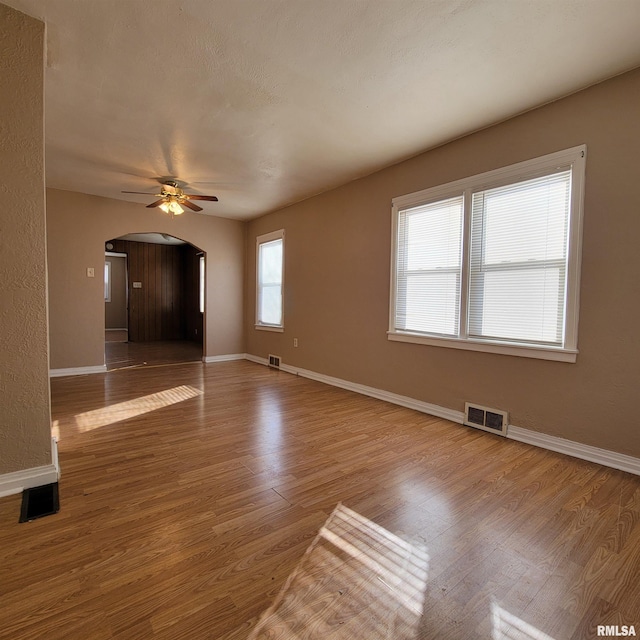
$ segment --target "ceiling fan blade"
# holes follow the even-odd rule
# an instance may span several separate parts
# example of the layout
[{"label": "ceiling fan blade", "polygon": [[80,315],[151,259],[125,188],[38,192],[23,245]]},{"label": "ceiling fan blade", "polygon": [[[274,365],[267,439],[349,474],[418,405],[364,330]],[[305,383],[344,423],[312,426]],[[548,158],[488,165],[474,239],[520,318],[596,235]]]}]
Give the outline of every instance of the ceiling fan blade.
[{"label": "ceiling fan blade", "polygon": [[215,196],[195,195],[191,195],[185,194],[185,197],[192,200],[197,200],[214,201],[218,202],[218,198]]},{"label": "ceiling fan blade", "polygon": [[166,199],[162,198],[161,199],[154,202],[148,205],[146,205],[146,208],[152,208],[160,206],[165,200]]},{"label": "ceiling fan blade", "polygon": [[190,202],[186,199],[183,199],[179,201],[181,205],[185,206],[194,211],[203,211],[202,207],[200,207]]},{"label": "ceiling fan blade", "polygon": [[141,192],[129,191],[121,191],[121,193],[134,194],[145,195],[149,196],[154,195],[158,195],[160,194],[155,194],[146,192],[146,193]]}]

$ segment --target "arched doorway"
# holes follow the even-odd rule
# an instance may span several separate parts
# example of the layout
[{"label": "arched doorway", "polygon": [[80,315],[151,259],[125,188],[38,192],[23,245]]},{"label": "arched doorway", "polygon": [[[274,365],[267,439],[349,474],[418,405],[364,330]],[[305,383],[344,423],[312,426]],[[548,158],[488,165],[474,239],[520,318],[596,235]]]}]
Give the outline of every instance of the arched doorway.
[{"label": "arched doorway", "polygon": [[[151,366],[203,360],[205,316],[204,300],[205,254],[196,247],[174,236],[158,233],[136,233],[109,239],[105,244],[105,361],[108,370],[141,366]],[[115,306],[123,297],[126,301],[126,327],[122,327],[123,315],[115,312]],[[126,275],[118,281],[119,259],[126,265]],[[126,289],[120,293],[114,289],[120,285]]]}]

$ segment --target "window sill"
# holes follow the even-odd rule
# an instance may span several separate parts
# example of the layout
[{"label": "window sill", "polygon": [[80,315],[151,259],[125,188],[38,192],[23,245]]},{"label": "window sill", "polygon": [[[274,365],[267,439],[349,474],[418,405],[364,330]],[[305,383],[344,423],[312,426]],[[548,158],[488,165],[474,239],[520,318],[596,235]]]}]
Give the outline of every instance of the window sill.
[{"label": "window sill", "polygon": [[562,349],[538,346],[517,346],[510,344],[503,344],[492,342],[485,342],[473,340],[465,340],[453,338],[440,338],[408,333],[392,332],[387,332],[389,340],[394,341],[427,345],[441,347],[483,352],[522,357],[572,363],[576,362],[578,350]]},{"label": "window sill", "polygon": [[253,326],[255,329],[264,331],[279,332],[281,333],[284,332],[284,328],[282,327],[266,325],[261,325],[257,324]]}]

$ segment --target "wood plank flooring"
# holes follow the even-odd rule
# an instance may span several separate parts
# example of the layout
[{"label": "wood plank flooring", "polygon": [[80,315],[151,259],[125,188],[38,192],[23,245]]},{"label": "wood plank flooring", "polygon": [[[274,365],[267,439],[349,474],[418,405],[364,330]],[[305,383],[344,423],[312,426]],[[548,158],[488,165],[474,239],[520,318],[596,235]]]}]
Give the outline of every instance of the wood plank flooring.
[{"label": "wood plank flooring", "polygon": [[[528,446],[245,361],[125,369],[98,375],[52,379],[53,429],[60,434],[60,514],[19,525],[20,495],[0,500],[0,638],[45,640],[313,638],[480,639],[579,640],[597,637],[597,625],[633,625],[640,636],[640,477]],[[419,563],[412,577],[393,568],[411,566],[398,549],[415,549]],[[351,526],[334,527],[337,503],[342,503]],[[349,604],[337,613],[324,605],[344,596]],[[412,585],[409,608],[405,605],[407,585]]]},{"label": "wood plank flooring", "polygon": [[105,342],[128,342],[128,330],[124,330],[107,329],[105,332]]},{"label": "wood plank flooring", "polygon": [[201,344],[193,341],[181,340],[174,341],[131,342],[111,341],[105,342],[105,358],[106,366],[109,371],[126,368],[154,366],[190,362],[202,362],[203,349]]}]

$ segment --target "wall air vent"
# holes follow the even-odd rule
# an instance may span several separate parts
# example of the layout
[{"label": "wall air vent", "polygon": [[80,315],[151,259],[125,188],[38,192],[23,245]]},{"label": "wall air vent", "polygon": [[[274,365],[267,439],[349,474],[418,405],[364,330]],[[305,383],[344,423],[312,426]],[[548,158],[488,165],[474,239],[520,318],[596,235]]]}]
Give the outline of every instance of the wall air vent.
[{"label": "wall air vent", "polygon": [[268,357],[268,366],[272,368],[276,368],[279,369],[280,367],[280,363],[281,359],[280,356],[270,355]]},{"label": "wall air vent", "polygon": [[507,434],[508,418],[507,412],[478,405],[473,405],[469,403],[465,403],[465,415],[464,424],[473,427],[504,436]]}]

